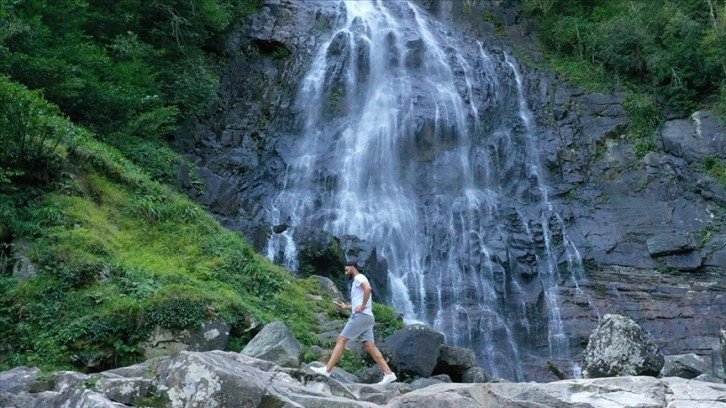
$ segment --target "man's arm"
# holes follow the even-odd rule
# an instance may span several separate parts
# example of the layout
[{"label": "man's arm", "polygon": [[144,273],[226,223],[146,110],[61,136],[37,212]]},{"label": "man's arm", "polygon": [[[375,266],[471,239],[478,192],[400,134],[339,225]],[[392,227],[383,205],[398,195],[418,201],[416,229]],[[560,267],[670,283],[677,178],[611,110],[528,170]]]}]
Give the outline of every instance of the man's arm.
[{"label": "man's arm", "polygon": [[339,309],[347,309],[351,307],[351,306],[345,303],[346,302],[341,302],[333,300],[335,301],[333,301]]}]

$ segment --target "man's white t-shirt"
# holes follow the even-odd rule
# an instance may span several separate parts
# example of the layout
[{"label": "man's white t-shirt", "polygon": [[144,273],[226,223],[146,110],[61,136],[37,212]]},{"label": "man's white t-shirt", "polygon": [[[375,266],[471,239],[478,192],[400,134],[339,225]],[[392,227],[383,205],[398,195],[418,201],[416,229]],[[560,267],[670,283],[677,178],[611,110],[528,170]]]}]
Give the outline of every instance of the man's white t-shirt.
[{"label": "man's white t-shirt", "polygon": [[[369,284],[368,278],[361,274],[357,274],[354,279],[351,288],[351,298],[352,312],[355,313],[356,308],[363,303],[364,295],[364,289],[360,286],[364,283]],[[365,307],[362,313],[367,314],[373,317],[372,306],[372,292]]]}]

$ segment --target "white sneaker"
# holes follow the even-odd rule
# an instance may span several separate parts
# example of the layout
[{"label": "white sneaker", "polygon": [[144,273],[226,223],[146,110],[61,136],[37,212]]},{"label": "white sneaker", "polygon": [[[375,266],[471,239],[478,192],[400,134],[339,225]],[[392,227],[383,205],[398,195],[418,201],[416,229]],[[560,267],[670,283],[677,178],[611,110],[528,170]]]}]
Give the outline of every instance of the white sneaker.
[{"label": "white sneaker", "polygon": [[310,367],[310,368],[313,372],[317,373],[326,377],[329,377],[330,375],[331,374],[327,371],[327,367],[326,366],[323,366],[319,367]]},{"label": "white sneaker", "polygon": [[379,382],[376,384],[381,385],[387,384],[393,382],[397,380],[397,377],[395,373],[392,373],[388,374],[384,374],[383,379]]}]

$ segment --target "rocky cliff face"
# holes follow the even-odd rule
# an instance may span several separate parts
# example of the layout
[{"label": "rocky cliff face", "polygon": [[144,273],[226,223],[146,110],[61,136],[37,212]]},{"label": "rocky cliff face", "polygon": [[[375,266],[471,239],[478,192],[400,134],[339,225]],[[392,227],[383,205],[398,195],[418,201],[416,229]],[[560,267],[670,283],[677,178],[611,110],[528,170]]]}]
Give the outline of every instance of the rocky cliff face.
[{"label": "rocky cliff face", "polygon": [[[626,314],[644,327],[667,354],[697,353],[711,358],[718,345],[718,331],[726,311],[726,231],[724,227],[726,195],[722,185],[702,172],[703,160],[708,156],[726,159],[726,132],[720,120],[707,112],[698,112],[689,118],[670,118],[658,137],[658,150],[638,159],[631,142],[623,135],[629,120],[622,106],[623,95],[587,94],[548,73],[520,66],[528,103],[532,111],[549,198],[583,264],[582,276],[561,276],[554,289],[563,327],[571,346],[567,359],[577,361],[590,332],[605,313]],[[180,140],[179,147],[197,162],[206,181],[206,191],[199,199],[230,228],[241,230],[259,251],[264,251],[269,237],[289,226],[269,224],[264,218],[265,203],[283,187],[285,173],[292,160],[302,127],[299,103],[295,100],[302,77],[315,52],[336,24],[338,2],[266,1],[262,12],[244,23],[227,45],[234,58],[225,74],[220,98],[196,131]],[[517,239],[525,234],[510,223],[507,242],[499,251],[503,266],[500,291],[510,293],[507,302],[525,305],[526,318],[540,319],[530,326],[513,325],[515,340],[527,345],[521,359],[530,367],[545,367],[550,339],[547,334],[547,287],[538,283],[532,239]],[[484,10],[463,10],[464,2],[419,1],[421,5],[483,43],[506,49],[494,35],[494,27],[486,23],[472,23],[460,16]],[[517,2],[486,2],[479,5],[499,16],[511,41],[523,42],[525,27],[518,21]],[[350,109],[342,98],[331,98],[323,109],[333,113]],[[421,136],[417,150],[430,153],[429,139]],[[547,377],[545,370],[532,368],[532,376]],[[568,262],[565,252],[558,254],[560,266]],[[379,269],[386,269],[385,261],[373,257]],[[525,292],[512,292],[513,281]],[[364,252],[375,253],[375,241]]]}]

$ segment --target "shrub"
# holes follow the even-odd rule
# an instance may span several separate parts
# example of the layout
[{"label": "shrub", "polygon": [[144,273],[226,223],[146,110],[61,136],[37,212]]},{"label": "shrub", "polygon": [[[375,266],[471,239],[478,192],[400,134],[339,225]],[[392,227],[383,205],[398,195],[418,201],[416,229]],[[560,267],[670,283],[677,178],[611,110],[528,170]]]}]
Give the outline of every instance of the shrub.
[{"label": "shrub", "polygon": [[664,119],[660,108],[652,97],[652,96],[645,94],[630,92],[627,95],[623,105],[629,116],[630,120],[627,131],[628,137],[635,145],[635,152],[637,157],[641,158],[647,153],[656,149],[655,139],[657,130],[662,124]]},{"label": "shrub", "polygon": [[193,327],[201,324],[204,319],[208,304],[205,300],[206,296],[201,289],[189,285],[179,284],[171,284],[165,286],[150,298],[145,313],[145,321],[152,326],[157,325],[164,328],[175,329],[183,329]]},{"label": "shrub", "polygon": [[59,112],[57,107],[45,101],[39,91],[30,91],[23,86],[13,82],[6,77],[0,75],[0,145],[4,147],[0,151],[0,183],[6,183],[10,180],[22,176],[28,180],[42,180],[56,176],[62,159],[59,144],[72,133],[72,126],[63,119],[57,116]]}]

